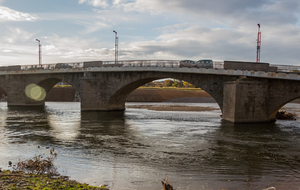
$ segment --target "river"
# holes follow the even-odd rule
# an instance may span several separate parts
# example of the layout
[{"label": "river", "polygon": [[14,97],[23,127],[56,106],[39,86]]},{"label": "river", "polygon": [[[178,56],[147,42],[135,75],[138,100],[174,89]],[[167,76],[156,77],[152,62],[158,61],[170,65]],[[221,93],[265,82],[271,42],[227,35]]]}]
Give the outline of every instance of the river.
[{"label": "river", "polygon": [[[40,154],[48,154],[50,148],[54,148],[58,155],[55,164],[61,174],[66,175],[75,180],[93,185],[108,184],[110,189],[124,190],[139,189],[162,189],[161,181],[167,176],[174,188],[179,189],[264,189],[272,186],[278,189],[299,189],[300,183],[300,119],[293,121],[278,120],[274,123],[260,124],[234,124],[220,120],[221,110],[201,112],[165,111],[154,111],[143,109],[128,108],[125,112],[93,113],[80,114],[80,103],[76,102],[63,103],[47,102],[44,109],[7,108],[6,103],[0,102],[0,167],[6,170],[8,161],[16,163],[20,160],[24,160]],[[299,104],[290,103],[283,108],[287,111],[300,114]],[[179,105],[219,107],[214,103],[191,103],[187,104],[177,103],[167,103]],[[155,106],[162,103],[142,103]],[[141,103],[127,103],[127,105],[136,105]]]}]

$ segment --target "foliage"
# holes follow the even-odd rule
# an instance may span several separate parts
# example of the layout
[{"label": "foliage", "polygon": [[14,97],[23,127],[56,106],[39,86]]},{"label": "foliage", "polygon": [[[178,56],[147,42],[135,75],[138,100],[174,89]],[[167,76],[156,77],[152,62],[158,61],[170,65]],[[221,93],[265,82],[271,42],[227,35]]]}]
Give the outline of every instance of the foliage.
[{"label": "foliage", "polygon": [[56,85],[53,87],[62,88],[72,88],[72,86],[70,85]]},{"label": "foliage", "polygon": [[175,87],[180,87],[180,83],[178,83],[177,81],[173,83],[172,86]]},{"label": "foliage", "polygon": [[15,189],[19,190],[23,189],[38,190],[50,190],[54,189],[75,190],[107,190],[109,189],[105,186],[99,187],[94,186],[90,186],[87,184],[77,182],[66,177],[61,177],[63,176],[53,178],[53,177],[46,175],[38,175],[32,174],[28,175],[21,171],[4,171],[0,172],[0,177],[1,182],[0,185],[0,189]]},{"label": "foliage", "polygon": [[296,114],[292,113],[289,113],[285,111],[278,111],[275,117],[278,119],[285,120],[296,120]]},{"label": "foliage", "polygon": [[167,79],[169,80],[165,80],[164,82],[164,86],[168,86],[166,87],[172,86],[173,82],[174,84],[173,80]]},{"label": "foliage", "polygon": [[48,175],[51,176],[59,176],[59,173],[57,172],[57,168],[55,167],[53,162],[57,157],[57,153],[54,152],[54,149],[51,149],[50,152],[50,156],[48,156],[44,158],[44,155],[41,155],[35,156],[32,158],[28,159],[24,161],[19,161],[17,164],[13,169],[17,171],[22,171],[28,174]]},{"label": "foliage", "polygon": [[195,86],[187,82],[183,82],[183,86],[186,88],[195,88]]}]

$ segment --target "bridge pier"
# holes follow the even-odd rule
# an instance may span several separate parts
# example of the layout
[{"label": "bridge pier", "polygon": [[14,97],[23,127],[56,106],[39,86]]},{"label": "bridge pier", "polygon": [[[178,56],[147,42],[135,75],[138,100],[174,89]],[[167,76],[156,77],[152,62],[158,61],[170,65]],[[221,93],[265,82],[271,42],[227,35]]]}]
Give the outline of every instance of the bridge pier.
[{"label": "bridge pier", "polygon": [[268,100],[268,83],[266,82],[257,81],[237,80],[239,81],[224,82],[223,97],[223,119],[234,123],[238,123],[261,122],[266,122],[276,119],[270,117],[267,112]]},{"label": "bridge pier", "polygon": [[114,85],[113,85],[108,81],[103,78],[101,79],[97,78],[99,77],[87,76],[89,77],[84,77],[80,79],[80,85],[81,107],[81,111],[112,111],[125,110],[125,101],[122,103],[110,105],[109,101],[114,92]]},{"label": "bridge pier", "polygon": [[[36,85],[32,85],[21,77],[15,76],[8,76],[7,78],[7,82],[5,90],[6,90],[7,96],[7,106],[10,107],[44,107],[45,103],[44,98],[39,98],[46,95],[44,91],[42,92],[38,90],[36,92],[35,90],[31,91],[33,87],[37,87],[40,88]],[[26,95],[26,91],[27,89],[27,93]]]}]

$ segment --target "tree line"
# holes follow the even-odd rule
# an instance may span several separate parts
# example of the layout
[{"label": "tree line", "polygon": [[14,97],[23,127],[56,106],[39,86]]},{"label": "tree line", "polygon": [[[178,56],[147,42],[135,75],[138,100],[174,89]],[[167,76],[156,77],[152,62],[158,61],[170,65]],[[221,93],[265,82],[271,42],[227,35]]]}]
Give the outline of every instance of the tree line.
[{"label": "tree line", "polygon": [[192,84],[181,80],[173,79],[166,79],[168,80],[160,81],[153,81],[142,86],[145,87],[169,87],[186,88],[194,88],[196,87]]}]

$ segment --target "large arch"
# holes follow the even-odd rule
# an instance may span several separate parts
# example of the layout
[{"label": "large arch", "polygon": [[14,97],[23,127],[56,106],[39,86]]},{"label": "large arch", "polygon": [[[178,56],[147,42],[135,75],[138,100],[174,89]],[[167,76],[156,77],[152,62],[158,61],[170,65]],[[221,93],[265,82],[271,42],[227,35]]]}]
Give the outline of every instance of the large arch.
[{"label": "large arch", "polygon": [[[167,78],[173,78],[183,80],[192,84],[197,87],[202,89],[212,96],[216,101],[220,107],[221,111],[223,108],[223,82],[227,80],[236,80],[236,77],[220,76],[209,75],[201,74],[184,74],[164,73],[160,73],[148,72],[146,73],[131,74],[130,76],[123,77],[118,84],[116,84],[114,91],[109,98],[108,103],[108,107],[125,107],[125,101],[128,95],[133,91],[139,87],[145,84],[154,80],[162,79]],[[119,77],[120,76],[114,76]]]}]

